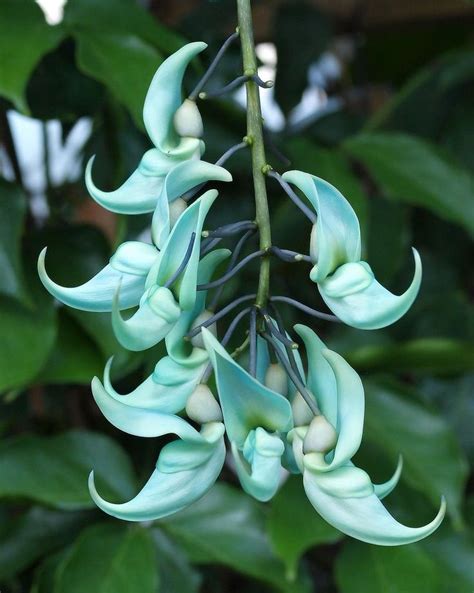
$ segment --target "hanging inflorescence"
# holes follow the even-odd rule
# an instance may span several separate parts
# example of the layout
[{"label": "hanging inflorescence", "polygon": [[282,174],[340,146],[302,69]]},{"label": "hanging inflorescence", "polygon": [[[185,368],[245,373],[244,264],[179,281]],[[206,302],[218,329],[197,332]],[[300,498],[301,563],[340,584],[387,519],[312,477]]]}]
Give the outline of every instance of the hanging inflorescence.
[{"label": "hanging inflorescence", "polygon": [[[351,460],[361,444],[364,413],[364,390],[359,376],[339,354],[328,349],[312,329],[300,323],[293,328],[304,346],[305,357],[284,324],[278,307],[289,306],[320,319],[363,329],[380,329],[398,320],[408,310],[417,295],[421,280],[421,260],[414,249],[415,275],[407,292],[397,297],[378,283],[368,263],[361,261],[361,237],[358,219],[348,201],[331,184],[310,174],[293,170],[280,175],[267,166],[263,172],[276,182],[313,225],[307,255],[276,246],[260,248],[242,257],[245,247],[260,234],[258,220],[237,221],[209,231],[203,225],[219,194],[215,189],[202,190],[210,182],[232,182],[232,175],[223,165],[239,150],[253,150],[250,134],[213,164],[204,161],[203,124],[196,102],[219,95],[245,83],[269,88],[255,73],[244,73],[219,91],[205,93],[204,88],[227,47],[240,36],[231,35],[194,91],[182,102],[182,80],[189,62],[207,47],[204,43],[189,43],[161,64],[151,83],[144,105],[144,125],[154,146],[144,154],[135,172],[114,192],[98,190],[92,179],[93,158],[86,167],[86,185],[91,196],[106,209],[126,215],[152,213],[151,242],[127,241],[118,247],[107,266],[86,284],[73,288],[61,287],[50,279],[45,270],[46,247],[40,255],[37,269],[45,288],[65,305],[88,311],[111,311],[114,332],[121,345],[134,352],[149,349],[164,340],[167,352],[147,379],[128,395],[117,394],[110,381],[112,359],[107,363],[102,381],[94,377],[91,391],[100,410],[115,427],[138,437],[158,437],[171,434],[179,437],[162,448],[154,471],[143,489],[131,501],[120,504],[106,502],[97,491],[92,472],[89,481],[91,497],[108,514],[130,521],[154,520],[182,509],[200,498],[218,478],[226,457],[225,435],[229,443],[233,468],[246,492],[264,502],[276,493],[284,471],[302,475],[307,497],[322,517],[346,534],[374,544],[393,545],[415,542],[436,530],[445,513],[444,500],[436,518],[425,527],[411,528],[398,523],[380,502],[396,485],[401,472],[401,461],[389,482],[374,485],[365,471],[355,466]],[[311,266],[309,274],[332,314],[320,312],[285,295],[246,294],[221,307],[222,287],[251,261],[268,261],[271,257]],[[244,342],[230,354],[226,348],[236,330],[244,334]],[[206,383],[213,376],[218,398]],[[136,308],[132,315],[124,319],[121,310]],[[217,246],[233,243],[233,250]]]}]

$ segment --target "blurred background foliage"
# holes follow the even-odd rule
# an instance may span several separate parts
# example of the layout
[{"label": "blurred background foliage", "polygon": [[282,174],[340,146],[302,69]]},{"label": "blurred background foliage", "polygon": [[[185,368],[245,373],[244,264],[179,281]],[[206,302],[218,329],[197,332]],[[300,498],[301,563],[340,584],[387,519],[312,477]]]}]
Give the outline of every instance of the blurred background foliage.
[{"label": "blurred background foliage", "polygon": [[[448,497],[449,513],[440,531],[426,541],[403,548],[379,548],[345,538],[321,520],[306,500],[299,479],[289,479],[271,503],[263,506],[243,494],[230,470],[206,497],[182,513],[149,525],[127,525],[95,511],[86,486],[88,472],[94,467],[104,496],[118,501],[129,499],[150,473],[162,442],[128,437],[107,424],[94,405],[88,384],[112,353],[117,355],[117,386],[123,393],[135,386],[160,357],[160,348],[136,355],[123,351],[113,337],[108,315],[85,313],[57,306],[37,281],[35,263],[39,250],[48,244],[48,269],[54,279],[67,286],[82,283],[104,264],[117,243],[146,231],[148,217],[118,217],[102,210],[86,195],[82,167],[91,154],[97,153],[96,182],[105,189],[117,186],[135,166],[148,143],[141,120],[141,107],[150,78],[162,60],[188,40],[205,39],[211,49],[186,77],[189,89],[235,23],[234,0],[198,1],[68,0],[61,23],[51,26],[34,0],[0,1],[0,268],[0,432],[0,581],[2,593],[172,593],[219,592],[354,593],[369,591],[400,593],[454,593],[474,590],[474,503],[469,466],[474,460],[474,276],[472,272],[474,223],[474,9],[466,1],[279,1],[255,2],[256,33],[264,78],[276,76],[274,93],[267,92],[265,103],[270,162],[280,171],[289,165],[276,157],[280,151],[297,167],[327,179],[344,192],[358,213],[365,232],[365,252],[379,279],[397,292],[407,286],[412,270],[410,245],[417,245],[424,262],[424,282],[417,302],[406,317],[388,330],[364,332],[305,319],[362,374],[367,394],[366,436],[357,460],[379,482],[389,477],[400,452],[406,461],[401,484],[387,502],[393,513],[407,524],[422,524],[433,516],[442,493]],[[214,159],[244,135],[244,114],[237,98],[203,103],[208,161]],[[210,226],[253,214],[248,156],[239,154],[230,164],[236,182],[223,190]],[[306,250],[307,225],[269,179],[274,234],[280,246]],[[288,294],[316,307],[323,307],[304,266],[273,263],[273,294]],[[227,56],[212,84],[217,88],[235,76],[240,66],[238,47]],[[225,297],[253,286],[254,270],[247,270],[226,289]],[[285,311],[288,323],[296,321],[295,311]]]}]

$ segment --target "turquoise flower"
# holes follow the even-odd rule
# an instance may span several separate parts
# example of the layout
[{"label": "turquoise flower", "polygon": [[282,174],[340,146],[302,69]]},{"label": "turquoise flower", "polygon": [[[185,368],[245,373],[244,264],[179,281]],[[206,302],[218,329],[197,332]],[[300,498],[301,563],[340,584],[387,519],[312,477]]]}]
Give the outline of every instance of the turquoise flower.
[{"label": "turquoise flower", "polygon": [[230,442],[237,473],[244,490],[259,500],[267,502],[277,491],[281,476],[282,456],[285,450],[285,445],[282,436],[292,428],[291,406],[285,397],[265,386],[236,363],[211,333],[207,329],[202,330],[205,345],[214,368],[216,382],[227,434]]},{"label": "turquoise flower", "polygon": [[[212,180],[231,181],[233,177],[226,169],[203,161],[184,162],[170,171],[166,177],[158,198],[157,215],[153,217],[152,233],[156,245],[133,241],[122,243],[111,258],[109,264],[94,277],[83,285],[75,287],[62,287],[49,278],[45,267],[46,247],[41,251],[38,262],[38,272],[41,280],[48,291],[57,299],[67,305],[81,310],[106,312],[112,310],[115,295],[120,283],[120,298],[118,302],[118,309],[127,309],[138,305],[144,294],[147,277],[152,267],[160,257],[159,250],[163,248],[173,227],[186,208],[186,203],[176,219],[171,216],[170,209],[178,201],[184,202],[179,197],[192,188]],[[164,292],[163,300],[170,296]]]},{"label": "turquoise flower", "polygon": [[308,371],[307,386],[322,413],[305,426],[297,426],[288,436],[292,442],[296,460],[303,474],[304,486],[308,498],[313,506],[324,519],[344,533],[368,543],[387,546],[413,543],[431,534],[440,524],[444,516],[446,505],[443,498],[440,510],[432,522],[422,527],[416,528],[407,527],[396,521],[382,504],[381,499],[390,493],[396,485],[401,472],[401,462],[392,478],[386,484],[374,485],[365,471],[354,466],[351,459],[359,448],[362,436],[364,411],[364,390],[359,376],[340,355],[327,349],[313,331],[302,325],[296,325],[295,329],[304,341],[308,355]]},{"label": "turquoise flower", "polygon": [[186,99],[183,104],[181,87],[185,70],[192,59],[208,46],[202,42],[194,42],[181,48],[162,63],[151,82],[144,104],[143,117],[146,130],[155,147],[147,151],[142,158],[137,168],[121,187],[111,192],[102,191],[95,186],[92,179],[92,168],[95,156],[91,158],[86,168],[86,185],[91,196],[103,207],[114,212],[126,214],[137,214],[150,212],[154,210],[168,172],[178,164],[195,159],[199,159],[204,151],[204,144],[202,140],[202,120],[195,102]]},{"label": "turquoise flower", "polygon": [[[92,392],[97,405],[110,423],[124,432],[141,437],[157,437],[167,434],[176,434],[183,438],[189,435],[189,425],[184,419],[177,415],[184,410],[190,397],[197,388],[209,360],[207,352],[204,348],[184,340],[184,337],[202,315],[205,309],[206,291],[201,291],[198,295],[193,309],[182,313],[177,323],[165,338],[168,355],[161,359],[156,365],[153,373],[133,391],[126,395],[119,395],[113,387],[110,378],[112,359],[107,363],[104,373],[103,384],[96,376],[92,382]],[[204,283],[210,280],[216,268],[230,254],[227,249],[213,251],[203,258],[199,264],[198,283]]]},{"label": "turquoise flower", "polygon": [[392,324],[405,314],[415,300],[421,284],[422,268],[418,252],[414,248],[415,272],[411,285],[400,297],[393,294],[377,282],[369,265],[361,260],[361,241],[359,223],[355,213],[350,205],[338,190],[326,181],[301,171],[290,171],[281,176],[287,181],[297,186],[309,200],[318,215],[311,236],[310,253],[314,266],[310,274],[311,280],[317,283],[322,297],[328,306],[344,323],[360,329],[377,329]]}]

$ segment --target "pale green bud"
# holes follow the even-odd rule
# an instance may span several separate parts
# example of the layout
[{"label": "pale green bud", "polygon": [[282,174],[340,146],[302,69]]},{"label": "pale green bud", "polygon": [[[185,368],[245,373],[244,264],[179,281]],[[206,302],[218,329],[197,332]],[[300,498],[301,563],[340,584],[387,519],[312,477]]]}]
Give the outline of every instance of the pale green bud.
[{"label": "pale green bud", "polygon": [[313,413],[299,391],[297,391],[293,399],[292,405],[293,419],[295,427],[302,426],[306,426],[310,424],[314,417]]},{"label": "pale green bud", "polygon": [[169,204],[169,216],[170,228],[173,228],[182,213],[186,210],[187,206],[187,202],[182,198],[178,198],[174,200]]},{"label": "pale green bud", "polygon": [[[204,323],[215,314],[207,310],[203,310],[196,318],[194,322],[191,327],[191,331]],[[205,349],[201,331],[198,334],[191,338],[191,344],[195,347]],[[214,336],[217,334],[216,322],[206,327]]]},{"label": "pale green bud", "polygon": [[176,111],[173,122],[177,133],[182,137],[201,138],[203,135],[203,122],[198,108],[195,101],[186,98],[182,105]]},{"label": "pale green bud", "polygon": [[305,454],[310,453],[325,453],[331,450],[335,447],[337,440],[337,433],[335,429],[322,414],[314,417],[310,424],[303,443],[303,450]]},{"label": "pale green bud", "polygon": [[219,405],[208,386],[204,384],[199,384],[188,399],[185,410],[188,417],[192,420],[201,424],[204,424],[212,422],[222,422],[222,413]]},{"label": "pale green bud", "polygon": [[278,363],[274,363],[269,365],[265,375],[265,386],[274,391],[282,395],[286,396],[288,389],[288,380],[287,375],[285,371],[282,366]]}]

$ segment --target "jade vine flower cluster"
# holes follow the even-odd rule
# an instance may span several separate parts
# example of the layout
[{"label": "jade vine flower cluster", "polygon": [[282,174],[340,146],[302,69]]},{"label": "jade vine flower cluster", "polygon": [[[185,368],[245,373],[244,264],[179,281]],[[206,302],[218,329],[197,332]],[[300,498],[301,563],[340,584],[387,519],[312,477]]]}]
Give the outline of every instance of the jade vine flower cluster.
[{"label": "jade vine flower cluster", "polygon": [[[384,327],[398,320],[413,303],[421,283],[421,260],[415,250],[415,277],[405,293],[397,297],[378,283],[368,263],[361,261],[361,238],[358,220],[348,201],[329,183],[302,171],[288,171],[278,180],[314,222],[307,255],[267,245],[239,260],[240,253],[261,228],[263,220],[234,222],[213,230],[205,229],[206,217],[218,198],[216,189],[200,190],[208,182],[231,182],[232,176],[222,165],[237,149],[257,149],[251,126],[243,143],[232,148],[215,165],[201,160],[204,150],[202,121],[196,102],[196,93],[182,101],[182,81],[188,63],[206,47],[204,43],[190,43],[166,60],[154,76],[144,104],[144,124],[154,147],[145,153],[133,175],[116,191],[103,192],[92,183],[92,158],[86,168],[86,185],[92,197],[106,209],[125,214],[151,213],[151,242],[128,241],[119,246],[107,266],[88,282],[75,288],[61,287],[48,277],[45,266],[46,247],[39,256],[39,276],[49,292],[66,305],[88,311],[109,311],[116,338],[128,350],[142,351],[164,341],[167,354],[157,362],[152,374],[126,396],[116,392],[109,377],[113,361],[107,363],[102,380],[92,379],[92,396],[105,417],[117,428],[137,437],[155,438],[170,434],[178,437],[161,448],[155,470],[141,491],[130,502],[116,503],[105,501],[96,489],[93,472],[89,481],[91,497],[108,514],[130,521],[154,520],[179,511],[200,498],[216,481],[227,458],[245,491],[260,501],[271,500],[288,473],[302,474],[305,491],[312,505],[323,518],[343,532],[364,541],[382,545],[407,544],[434,532],[445,514],[444,501],[434,521],[420,528],[405,527],[390,515],[381,501],[396,485],[401,472],[401,462],[387,484],[373,484],[367,473],[351,462],[363,439],[364,391],[360,377],[339,354],[328,349],[312,329],[299,323],[293,328],[304,344],[305,357],[299,353],[275,306],[280,301],[302,308],[308,313],[366,330]],[[254,258],[266,262],[272,256],[312,266],[309,275],[333,315],[321,313],[286,296],[274,297],[262,293],[240,296],[216,312],[223,284]],[[249,318],[248,337],[232,354],[226,348],[241,321]],[[217,324],[232,310],[235,314],[222,338],[218,338]],[[238,80],[253,90],[260,80],[247,70]],[[219,242],[239,238],[233,250],[216,247]],[[215,280],[216,273],[224,264],[226,270]],[[125,319],[121,311],[134,308]]]}]

